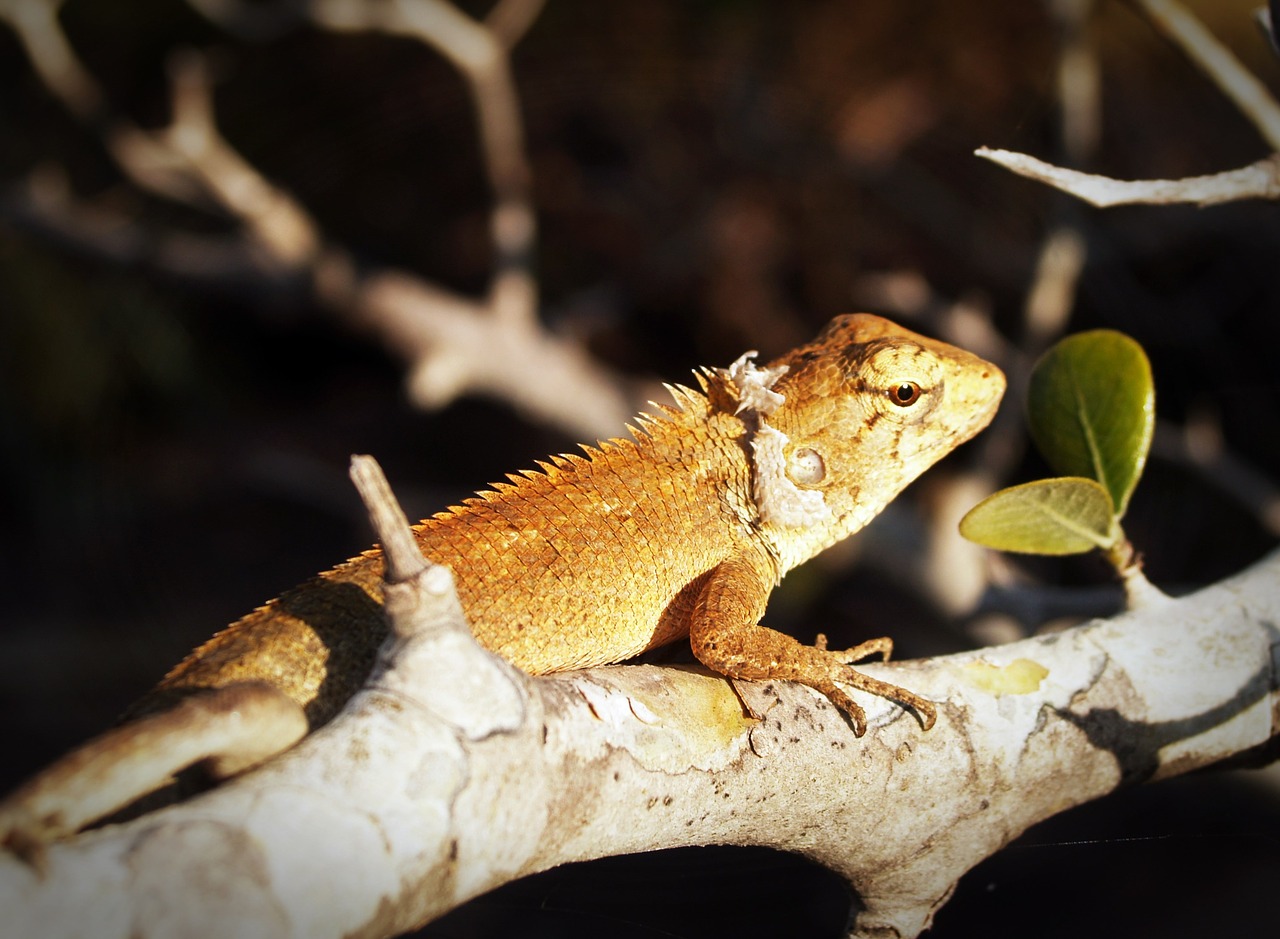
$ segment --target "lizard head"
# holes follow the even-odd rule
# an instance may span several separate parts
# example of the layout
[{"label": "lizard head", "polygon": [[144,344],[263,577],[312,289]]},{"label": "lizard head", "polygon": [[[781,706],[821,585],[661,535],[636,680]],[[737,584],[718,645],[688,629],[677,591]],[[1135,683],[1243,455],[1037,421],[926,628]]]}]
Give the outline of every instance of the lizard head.
[{"label": "lizard head", "polygon": [[837,317],[811,342],[760,368],[744,356],[725,373],[735,387],[748,429],[753,461],[753,500],[759,512],[759,528],[783,572],[864,526],[924,470],[985,427],[992,419],[1006,386],[999,368],[961,349],[917,334],[877,316],[860,314]]}]

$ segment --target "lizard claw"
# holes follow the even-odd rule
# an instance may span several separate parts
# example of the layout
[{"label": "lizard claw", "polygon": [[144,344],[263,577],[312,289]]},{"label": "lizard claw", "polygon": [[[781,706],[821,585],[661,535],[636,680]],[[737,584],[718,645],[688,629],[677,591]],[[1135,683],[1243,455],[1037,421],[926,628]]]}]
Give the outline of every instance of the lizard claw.
[{"label": "lizard claw", "polygon": [[847,716],[851,723],[856,737],[862,737],[866,731],[866,719],[864,709],[853,700],[849,695],[834,684],[830,684],[822,687],[816,686],[813,687],[825,696],[841,711]]},{"label": "lizard claw", "polygon": [[[933,703],[906,689],[871,677],[844,664],[835,680],[898,703],[915,711],[924,731],[931,729],[936,721],[937,712]],[[836,689],[835,693],[819,688],[829,699],[848,715],[854,726],[855,735],[860,737],[865,729],[865,712],[845,692]]]},{"label": "lizard claw", "polygon": [[843,651],[827,651],[825,637],[820,634],[814,648],[830,663],[825,679],[811,684],[849,717],[856,736],[861,737],[865,733],[866,719],[864,709],[854,701],[850,695],[838,687],[837,683],[844,684],[899,703],[914,710],[924,730],[930,730],[936,721],[936,709],[933,703],[908,690],[872,677],[853,668],[850,663],[879,653],[887,662],[892,650],[892,641],[887,638],[871,640]]}]

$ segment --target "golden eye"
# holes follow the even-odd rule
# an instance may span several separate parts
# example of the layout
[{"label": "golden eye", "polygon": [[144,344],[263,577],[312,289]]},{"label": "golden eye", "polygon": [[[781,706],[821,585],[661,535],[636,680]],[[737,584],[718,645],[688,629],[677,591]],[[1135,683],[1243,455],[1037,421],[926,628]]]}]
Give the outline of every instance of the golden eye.
[{"label": "golden eye", "polygon": [[915,403],[922,394],[922,390],[918,384],[907,380],[889,389],[888,396],[895,405],[902,407],[907,407]]}]

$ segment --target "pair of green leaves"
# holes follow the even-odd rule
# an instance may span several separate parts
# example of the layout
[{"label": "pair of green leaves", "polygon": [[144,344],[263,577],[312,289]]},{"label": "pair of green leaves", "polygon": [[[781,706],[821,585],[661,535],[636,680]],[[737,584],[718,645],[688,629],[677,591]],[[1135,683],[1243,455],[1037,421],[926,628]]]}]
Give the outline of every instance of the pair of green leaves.
[{"label": "pair of green leaves", "polygon": [[1127,335],[1111,330],[1095,330],[1068,337],[1051,348],[1034,366],[1028,390],[1027,414],[1032,437],[1045,459],[1062,477],[1040,480],[999,491],[974,507],[959,524],[963,537],[998,550],[1057,555],[1081,553],[1097,548],[1113,553],[1125,539],[1119,523],[1146,462],[1154,426],[1154,390],[1150,366],[1142,347]]}]

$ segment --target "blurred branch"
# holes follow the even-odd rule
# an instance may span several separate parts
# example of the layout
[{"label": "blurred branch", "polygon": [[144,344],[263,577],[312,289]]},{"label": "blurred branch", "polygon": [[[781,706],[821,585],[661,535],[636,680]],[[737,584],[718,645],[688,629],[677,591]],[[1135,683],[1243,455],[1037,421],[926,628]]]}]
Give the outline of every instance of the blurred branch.
[{"label": "blurred branch", "polygon": [[266,179],[231,147],[216,126],[213,108],[212,83],[205,56],[192,50],[171,55],[169,66],[172,97],[172,120],[169,127],[156,135],[123,126],[108,140],[113,154],[132,179],[144,189],[179,200],[192,184],[243,225],[250,239],[261,246],[280,267],[287,270],[305,267],[318,252],[322,237],[314,220],[294,199]]},{"label": "blurred branch", "polygon": [[83,66],[66,40],[57,19],[63,0],[0,0],[0,20],[8,22],[27,51],[31,65],[47,88],[75,115],[83,120],[92,116],[101,107],[101,96],[95,81]]},{"label": "blurred branch", "polygon": [[120,266],[143,266],[193,286],[208,286],[228,289],[234,286],[261,298],[291,284],[265,252],[256,251],[248,238],[197,234],[178,230],[154,231],[130,214],[112,208],[90,204],[74,198],[64,173],[56,166],[44,166],[31,174],[24,182],[11,186],[0,200],[0,211],[6,221],[57,245],[61,249]]},{"label": "blurred branch", "polygon": [[1027,329],[1027,341],[1029,349],[1042,349],[1064,332],[1074,306],[1079,281],[1087,260],[1087,246],[1085,238],[1074,225],[1057,225],[1046,236],[1041,246],[1033,278],[1024,303],[1024,319]]},{"label": "blurred branch", "polygon": [[1280,150],[1280,107],[1265,86],[1183,6],[1174,0],[1133,0],[1146,14],[1153,24],[1177,45],[1219,88],[1255,126],[1272,150]]},{"label": "blurred branch", "polygon": [[358,269],[344,247],[328,243],[311,213],[237,154],[216,126],[210,78],[202,55],[190,51],[172,57],[172,122],[162,131],[147,132],[105,111],[103,94],[64,37],[57,19],[62,0],[0,0],[0,18],[11,23],[40,78],[73,115],[99,132],[122,173],[142,192],[231,216],[239,229],[226,237],[147,231],[142,223],[117,211],[85,208],[54,171],[44,171],[7,194],[2,205],[9,219],[115,263],[144,261],[165,274],[264,293],[284,285],[305,289],[340,317],[374,331],[409,364],[409,394],[420,407],[439,408],[466,393],[480,392],[504,400],[530,416],[590,439],[615,433],[632,411],[618,377],[590,359],[576,343],[548,334],[538,319],[536,283],[530,269],[537,236],[522,125],[507,51],[535,20],[543,0],[502,0],[481,24],[442,0],[402,0],[392,3],[331,0],[253,8],[225,0],[192,0],[202,13],[234,32],[261,37],[304,18],[332,31],[372,30],[416,38],[449,60],[467,80],[478,119],[485,170],[494,199],[489,228],[494,251],[493,272],[485,297],[472,300],[406,272]]},{"label": "blurred branch", "polygon": [[485,24],[496,39],[504,48],[509,49],[515,46],[537,19],[545,5],[545,0],[499,0],[485,18]]},{"label": "blurred branch", "polygon": [[[314,0],[308,11],[315,24],[337,31],[378,31],[417,39],[445,57],[468,82],[478,120],[484,165],[495,202],[490,217],[490,233],[495,253],[495,271],[489,287],[488,310],[500,323],[508,325],[536,318],[536,286],[529,268],[536,239],[536,225],[529,192],[530,172],[524,154],[523,125],[506,45],[492,32],[443,0],[403,0],[388,4],[374,4],[358,0]],[[510,30],[520,22],[513,12],[498,18]]]},{"label": "blurred branch", "polygon": [[1280,488],[1265,474],[1230,451],[1224,444],[1219,420],[1213,415],[1193,413],[1183,428],[1161,419],[1156,422],[1152,453],[1156,456],[1178,465],[1190,468],[1209,487],[1221,493],[1251,514],[1269,535],[1280,537]]},{"label": "blurred branch", "polygon": [[1062,143],[1070,162],[1081,164],[1090,158],[1096,150],[1101,132],[1101,71],[1095,47],[1088,29],[1088,21],[1094,6],[1094,0],[1054,0],[1050,4],[1058,34],[1058,64],[1056,82],[1060,113]]},{"label": "blurred branch", "polygon": [[[1087,165],[1096,152],[1101,135],[1101,68],[1088,26],[1094,7],[1094,0],[1055,0],[1050,4],[1056,24],[1058,64],[1056,79],[1061,141],[1066,160],[1075,165]],[[1076,220],[1065,217],[1059,206],[1056,219],[1041,244],[1034,273],[1023,304],[1023,317],[1029,350],[1042,349],[1064,332],[1075,304],[1077,288],[1087,260],[1088,246]]]}]

